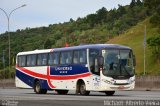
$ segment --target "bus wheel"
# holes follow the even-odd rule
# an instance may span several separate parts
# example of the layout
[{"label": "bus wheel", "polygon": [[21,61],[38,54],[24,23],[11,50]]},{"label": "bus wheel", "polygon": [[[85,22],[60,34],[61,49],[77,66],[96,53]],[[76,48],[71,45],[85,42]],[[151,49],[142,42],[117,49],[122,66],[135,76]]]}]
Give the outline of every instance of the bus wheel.
[{"label": "bus wheel", "polygon": [[39,81],[36,81],[34,86],[34,90],[36,93],[37,94],[46,94],[47,93],[47,89],[42,89]]},{"label": "bus wheel", "polygon": [[86,86],[84,82],[82,84],[81,82],[80,89],[80,94],[83,95],[89,95],[90,91],[86,91]]},{"label": "bus wheel", "polygon": [[114,91],[105,91],[105,93],[107,96],[111,96],[116,92]]},{"label": "bus wheel", "polygon": [[66,95],[68,92],[68,90],[56,90],[58,94],[62,95]]}]

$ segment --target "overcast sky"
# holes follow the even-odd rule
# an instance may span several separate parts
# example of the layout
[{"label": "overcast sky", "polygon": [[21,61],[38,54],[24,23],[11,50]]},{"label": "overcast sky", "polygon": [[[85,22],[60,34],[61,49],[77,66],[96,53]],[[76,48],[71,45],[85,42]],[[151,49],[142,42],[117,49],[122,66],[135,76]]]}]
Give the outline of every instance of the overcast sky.
[{"label": "overcast sky", "polygon": [[[119,7],[118,6],[118,4],[122,5],[126,5],[130,4],[131,0],[0,0],[0,8],[4,9],[8,14],[14,9],[24,4],[28,5],[15,11],[11,14],[10,21],[10,29],[11,31],[15,31],[18,29],[24,29],[27,27],[33,28],[34,27],[48,26],[50,24],[66,22],[71,18],[75,20],[79,17],[83,17],[89,14],[94,13],[99,9],[103,7],[107,8],[107,10],[108,10]],[[7,19],[4,13],[0,10],[0,33],[3,33],[7,31]]]}]

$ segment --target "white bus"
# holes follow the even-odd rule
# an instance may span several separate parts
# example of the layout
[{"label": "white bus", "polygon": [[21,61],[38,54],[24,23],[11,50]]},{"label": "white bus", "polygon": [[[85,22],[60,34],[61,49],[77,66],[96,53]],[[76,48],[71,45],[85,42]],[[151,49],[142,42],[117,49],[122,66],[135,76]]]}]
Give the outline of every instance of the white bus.
[{"label": "white bus", "polygon": [[67,94],[69,90],[74,90],[82,95],[89,95],[90,91],[98,91],[106,93],[106,95],[112,95],[118,90],[133,90],[135,86],[135,56],[134,56],[131,48],[125,46],[112,44],[93,44],[89,45],[84,45],[69,47],[51,49],[22,52],[18,53],[16,59],[16,77],[15,79],[16,87],[21,88],[33,88],[37,94],[43,94],[47,93],[47,90],[55,90],[59,94]]}]

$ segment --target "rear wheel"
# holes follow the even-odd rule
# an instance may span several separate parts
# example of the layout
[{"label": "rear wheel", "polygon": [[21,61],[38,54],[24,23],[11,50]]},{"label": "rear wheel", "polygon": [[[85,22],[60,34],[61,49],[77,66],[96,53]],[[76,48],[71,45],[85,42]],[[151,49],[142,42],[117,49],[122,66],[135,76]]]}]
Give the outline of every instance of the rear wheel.
[{"label": "rear wheel", "polygon": [[80,94],[83,95],[89,95],[90,93],[90,91],[86,91],[86,86],[84,82],[82,84],[81,82],[80,89]]},{"label": "rear wheel", "polygon": [[68,92],[68,90],[56,90],[58,94],[62,95],[66,95]]},{"label": "rear wheel", "polygon": [[105,91],[105,93],[107,96],[111,96],[116,92],[114,91]]},{"label": "rear wheel", "polygon": [[36,93],[37,94],[46,94],[47,93],[47,89],[42,89],[41,84],[40,86],[40,81],[36,81],[34,85],[34,90]]}]

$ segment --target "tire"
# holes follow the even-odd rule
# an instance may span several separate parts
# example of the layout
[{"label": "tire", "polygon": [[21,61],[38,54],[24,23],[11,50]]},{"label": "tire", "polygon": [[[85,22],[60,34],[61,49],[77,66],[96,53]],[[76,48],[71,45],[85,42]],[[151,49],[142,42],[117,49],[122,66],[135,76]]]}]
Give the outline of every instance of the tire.
[{"label": "tire", "polygon": [[58,94],[62,95],[66,95],[68,92],[68,90],[56,90]]},{"label": "tire", "polygon": [[36,81],[34,85],[34,90],[36,94],[46,94],[47,93],[47,89],[42,89],[40,83],[40,81]]},{"label": "tire", "polygon": [[82,83],[81,84],[79,90],[81,95],[85,95],[86,96],[90,94],[90,91],[86,91],[86,86],[84,82]]},{"label": "tire", "polygon": [[105,94],[108,96],[114,96],[112,95],[116,92],[114,91],[105,91]]}]

